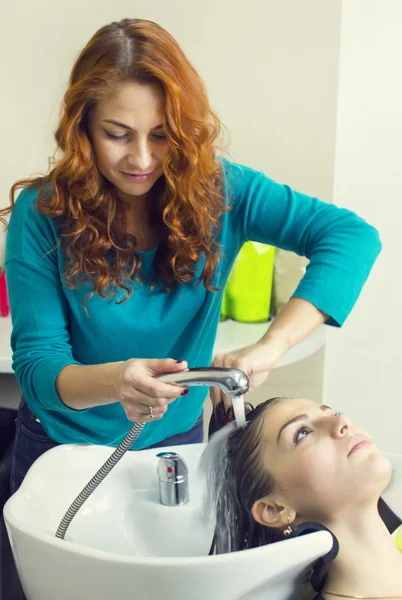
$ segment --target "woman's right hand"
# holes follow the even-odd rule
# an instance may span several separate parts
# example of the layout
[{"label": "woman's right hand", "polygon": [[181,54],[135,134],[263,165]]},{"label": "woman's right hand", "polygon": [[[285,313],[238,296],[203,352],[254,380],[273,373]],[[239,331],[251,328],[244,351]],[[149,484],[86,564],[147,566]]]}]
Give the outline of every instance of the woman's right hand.
[{"label": "woman's right hand", "polygon": [[[117,365],[117,371],[115,384],[116,398],[122,405],[129,420],[133,422],[147,422],[161,419],[166,412],[169,404],[181,396],[187,393],[188,389],[174,384],[158,381],[158,377],[169,373],[178,373],[188,370],[187,361],[176,361],[172,359],[130,359]],[[152,418],[150,407],[152,407]]]}]

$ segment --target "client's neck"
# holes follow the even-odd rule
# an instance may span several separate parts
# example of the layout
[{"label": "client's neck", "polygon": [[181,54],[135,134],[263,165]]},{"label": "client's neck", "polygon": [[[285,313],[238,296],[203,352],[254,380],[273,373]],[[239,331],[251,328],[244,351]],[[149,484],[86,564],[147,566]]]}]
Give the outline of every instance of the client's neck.
[{"label": "client's neck", "polygon": [[377,504],[360,510],[350,518],[344,516],[327,525],[337,538],[339,542],[339,554],[330,567],[327,580],[323,590],[324,596],[329,599],[335,596],[325,596],[325,589],[343,594],[376,597],[398,596],[402,597],[402,582],[400,573],[402,569],[402,556],[378,513]]}]

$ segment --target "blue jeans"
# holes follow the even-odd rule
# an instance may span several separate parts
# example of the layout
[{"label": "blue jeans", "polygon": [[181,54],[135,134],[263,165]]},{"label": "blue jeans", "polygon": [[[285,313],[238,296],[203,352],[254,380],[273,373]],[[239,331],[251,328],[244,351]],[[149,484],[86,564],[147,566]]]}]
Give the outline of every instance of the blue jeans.
[{"label": "blue jeans", "polygon": [[[16,422],[16,427],[13,450],[10,485],[12,494],[19,488],[27,472],[34,462],[44,453],[60,444],[51,439],[46,433],[41,424],[36,419],[29,409],[24,399],[22,399],[18,411]],[[147,449],[167,446],[200,443],[203,441],[203,415],[202,413],[191,430],[171,437],[148,447]]]}]

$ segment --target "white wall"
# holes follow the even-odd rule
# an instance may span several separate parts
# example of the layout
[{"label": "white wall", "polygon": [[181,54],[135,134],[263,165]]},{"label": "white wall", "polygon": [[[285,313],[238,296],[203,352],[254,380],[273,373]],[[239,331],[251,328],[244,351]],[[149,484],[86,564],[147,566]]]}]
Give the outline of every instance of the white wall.
[{"label": "white wall", "polygon": [[341,50],[334,201],[357,211],[379,227],[384,247],[383,252],[354,312],[341,332],[332,331],[328,336],[325,365],[324,402],[347,412],[355,423],[369,431],[383,450],[402,453],[402,321],[400,315],[402,283],[401,252],[402,194],[402,85],[401,68],[402,46],[402,3],[398,0],[349,0],[343,3],[342,18]]}]

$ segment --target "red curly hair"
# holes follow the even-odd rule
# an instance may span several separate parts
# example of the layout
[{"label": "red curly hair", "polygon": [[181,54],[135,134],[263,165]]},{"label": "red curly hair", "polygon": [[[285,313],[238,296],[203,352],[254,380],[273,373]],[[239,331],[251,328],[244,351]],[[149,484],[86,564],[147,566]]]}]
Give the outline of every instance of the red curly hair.
[{"label": "red curly hair", "polygon": [[83,49],[73,67],[59,125],[55,135],[60,158],[48,175],[21,180],[14,184],[10,192],[11,206],[0,211],[0,220],[7,226],[5,217],[13,210],[16,190],[26,187],[39,189],[37,210],[51,218],[63,217],[62,241],[67,260],[64,279],[74,288],[77,280],[91,280],[94,292],[103,297],[115,296],[119,287],[125,291],[125,300],[130,296],[132,288],[127,281],[138,276],[142,261],[136,249],[136,238],[128,232],[126,223],[127,207],[118,197],[112,186],[100,173],[96,165],[88,131],[88,113],[95,104],[119,84],[132,81],[143,83],[159,82],[164,89],[166,101],[165,129],[169,144],[169,151],[163,165],[164,174],[153,187],[153,218],[159,228],[161,241],[156,258],[156,275],[165,285],[165,292],[179,283],[189,282],[195,278],[195,264],[204,256],[206,261],[200,278],[208,290],[213,290],[212,277],[219,259],[219,246],[216,240],[220,227],[220,217],[227,210],[223,197],[221,168],[216,158],[215,143],[221,132],[221,122],[210,108],[204,83],[173,37],[157,24],[141,19],[124,19],[101,28]]}]

